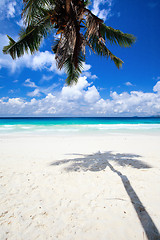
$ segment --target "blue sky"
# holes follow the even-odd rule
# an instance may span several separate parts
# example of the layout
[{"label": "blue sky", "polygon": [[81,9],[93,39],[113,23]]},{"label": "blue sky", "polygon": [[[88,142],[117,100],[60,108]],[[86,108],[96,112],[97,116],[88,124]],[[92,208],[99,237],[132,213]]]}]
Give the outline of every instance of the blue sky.
[{"label": "blue sky", "polygon": [[97,15],[105,20],[106,25],[111,26],[124,32],[130,33],[135,35],[137,39],[135,44],[130,48],[123,48],[108,45],[108,47],[113,53],[124,61],[122,69],[118,70],[112,61],[100,57],[89,53],[86,58],[86,63],[82,74],[77,85],[68,88],[65,84],[66,75],[64,71],[57,70],[54,55],[51,50],[51,46],[53,41],[53,35],[46,40],[44,40],[39,51],[33,55],[26,55],[14,62],[9,55],[3,55],[2,50],[3,46],[8,44],[7,34],[16,39],[22,23],[21,18],[22,0],[1,0],[0,3],[0,116],[82,116],[102,116],[106,117],[113,116],[145,116],[160,115],[160,47],[159,43],[160,35],[160,30],[159,26],[160,20],[160,0],[128,0],[93,0],[90,9]]}]

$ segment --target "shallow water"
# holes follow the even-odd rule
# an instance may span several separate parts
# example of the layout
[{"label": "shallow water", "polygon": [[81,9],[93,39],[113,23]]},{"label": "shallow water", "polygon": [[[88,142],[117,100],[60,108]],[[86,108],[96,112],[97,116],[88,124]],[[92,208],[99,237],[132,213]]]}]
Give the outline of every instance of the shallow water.
[{"label": "shallow water", "polygon": [[11,134],[15,134],[13,133],[19,134],[23,133],[32,134],[70,134],[103,133],[140,133],[138,132],[145,133],[149,133],[160,134],[160,118],[139,118],[134,118],[0,118],[0,135]]}]

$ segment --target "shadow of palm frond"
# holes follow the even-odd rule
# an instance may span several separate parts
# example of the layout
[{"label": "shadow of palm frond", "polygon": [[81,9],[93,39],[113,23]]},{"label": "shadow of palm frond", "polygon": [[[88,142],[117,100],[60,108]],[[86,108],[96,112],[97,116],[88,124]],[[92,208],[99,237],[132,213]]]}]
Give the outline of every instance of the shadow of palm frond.
[{"label": "shadow of palm frond", "polygon": [[116,163],[116,164],[124,167],[126,166],[130,166],[137,169],[142,169],[151,168],[151,166],[144,162],[140,160],[137,159],[141,157],[140,155],[130,154],[123,154],[117,153],[115,154],[110,151],[103,153],[99,152],[89,155],[77,154],[73,154],[71,155],[80,156],[73,159],[66,159],[59,161],[57,161],[50,164],[54,166],[69,164],[70,165],[63,168],[67,171],[101,171],[105,169],[106,167],[110,167],[109,163],[112,161]]}]

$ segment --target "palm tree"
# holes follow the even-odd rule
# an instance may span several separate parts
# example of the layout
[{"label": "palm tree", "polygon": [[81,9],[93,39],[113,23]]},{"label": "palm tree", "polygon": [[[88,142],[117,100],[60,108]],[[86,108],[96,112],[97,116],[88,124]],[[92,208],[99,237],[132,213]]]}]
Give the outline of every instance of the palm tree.
[{"label": "palm tree", "polygon": [[22,18],[26,28],[22,28],[19,34],[19,38],[17,42],[7,35],[9,39],[9,44],[3,48],[3,53],[10,54],[13,59],[21,57],[24,53],[29,51],[32,54],[39,50],[42,40],[50,34],[58,34],[59,38],[55,39],[52,49],[55,54],[58,69],[66,68],[67,77],[66,81],[69,86],[74,82],[76,83],[82,71],[85,60],[85,55],[86,47],[89,47],[96,54],[109,58],[114,61],[115,64],[118,68],[122,66],[123,61],[111,53],[111,52],[106,46],[106,39],[110,42],[121,46],[122,47],[129,47],[135,42],[135,38],[133,35],[122,32],[105,25],[103,21],[92,13],[87,7],[88,5],[88,0],[23,0],[24,6],[22,12]]}]

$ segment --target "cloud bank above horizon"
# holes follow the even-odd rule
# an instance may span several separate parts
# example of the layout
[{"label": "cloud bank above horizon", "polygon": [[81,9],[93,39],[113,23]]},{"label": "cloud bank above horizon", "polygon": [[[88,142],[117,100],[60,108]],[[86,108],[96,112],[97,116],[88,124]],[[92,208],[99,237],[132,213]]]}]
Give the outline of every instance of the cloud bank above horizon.
[{"label": "cloud bank above horizon", "polygon": [[[27,100],[23,98],[14,98],[4,97],[0,99],[0,110],[1,116],[68,116],[72,117],[83,116],[99,116],[103,117],[116,116],[143,116],[160,115],[160,82],[159,80],[153,88],[153,92],[149,93],[145,93],[141,91],[132,91],[129,93],[123,91],[120,95],[116,92],[110,92],[110,99],[103,99],[95,86],[87,81],[87,76],[79,77],[79,82],[71,87],[64,85],[59,91],[55,91],[53,86],[51,92],[46,92],[40,88],[32,81],[28,78],[24,83],[26,87],[33,89],[33,94],[34,95],[30,94],[31,99]],[[41,98],[37,99],[33,96],[39,96],[42,91],[45,96]]]}]

